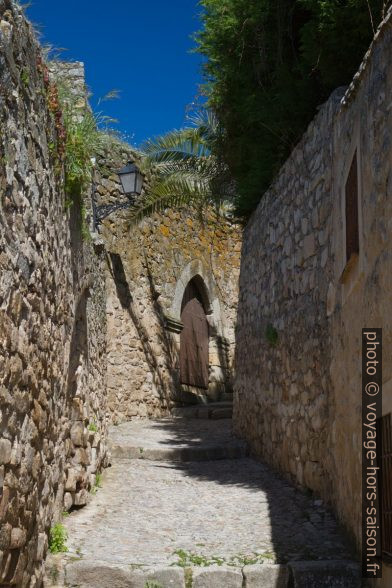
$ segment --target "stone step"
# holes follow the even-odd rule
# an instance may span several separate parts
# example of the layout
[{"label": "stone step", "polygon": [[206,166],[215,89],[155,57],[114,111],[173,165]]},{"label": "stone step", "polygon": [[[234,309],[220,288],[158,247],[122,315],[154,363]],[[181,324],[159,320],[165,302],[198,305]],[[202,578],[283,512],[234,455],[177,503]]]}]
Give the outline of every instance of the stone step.
[{"label": "stone step", "polygon": [[212,419],[216,420],[223,419],[232,419],[233,409],[232,407],[228,407],[226,408],[217,408],[212,410],[209,414],[209,418]]},{"label": "stone step", "polygon": [[233,392],[226,392],[222,394],[220,398],[220,402],[233,402]]},{"label": "stone step", "polygon": [[[88,588],[145,588],[151,586],[162,588],[210,588],[242,588],[245,584],[247,588],[305,588],[361,588],[360,567],[357,562],[343,560],[325,561],[301,561],[280,565],[271,564],[247,565],[241,568],[224,566],[194,567],[185,569],[171,566],[150,568],[126,566],[107,562],[79,560],[65,557],[61,560],[50,557],[45,565],[47,573],[44,588],[58,588],[62,586],[68,586]],[[52,582],[51,577],[56,578]]]},{"label": "stone step", "polygon": [[173,408],[171,412],[173,417],[188,419],[231,419],[233,411],[233,403],[229,401],[223,401],[219,402],[202,405],[197,405],[186,407],[181,407]]},{"label": "stone step", "polygon": [[223,446],[202,445],[198,447],[162,448],[147,448],[132,446],[128,446],[110,445],[110,451],[112,458],[121,460],[128,459],[128,460],[141,459],[152,461],[186,462],[197,461],[209,461],[225,459],[239,459],[248,456],[248,448],[246,442],[233,443],[229,446],[221,447]]},{"label": "stone step", "polygon": [[[174,461],[178,462],[205,461],[245,458],[248,454],[248,446],[246,442],[235,437],[232,431],[230,420],[226,419],[215,422],[213,416],[209,420],[199,420],[164,419],[157,421],[135,421],[117,426],[111,429],[109,437],[109,448],[113,459],[127,460],[141,459],[153,461]],[[218,412],[227,410],[227,408],[213,409]],[[221,419],[219,413],[216,418]]]}]

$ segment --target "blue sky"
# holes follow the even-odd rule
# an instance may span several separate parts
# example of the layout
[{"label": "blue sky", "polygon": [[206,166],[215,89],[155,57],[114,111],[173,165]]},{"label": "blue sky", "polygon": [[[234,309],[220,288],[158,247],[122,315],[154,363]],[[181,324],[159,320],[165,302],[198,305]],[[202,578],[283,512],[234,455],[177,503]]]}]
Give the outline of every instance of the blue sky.
[{"label": "blue sky", "polygon": [[92,105],[110,90],[117,89],[121,92],[120,99],[102,103],[98,109],[120,121],[117,127],[134,144],[138,145],[145,139],[183,125],[187,107],[196,97],[201,79],[201,57],[188,52],[195,45],[189,36],[200,28],[199,14],[201,10],[196,0],[146,0],[137,2],[133,0],[33,0],[33,4],[27,9],[27,14],[32,22],[38,26],[42,34],[41,43],[68,49],[62,55],[62,59],[85,61],[87,82],[93,94]]}]

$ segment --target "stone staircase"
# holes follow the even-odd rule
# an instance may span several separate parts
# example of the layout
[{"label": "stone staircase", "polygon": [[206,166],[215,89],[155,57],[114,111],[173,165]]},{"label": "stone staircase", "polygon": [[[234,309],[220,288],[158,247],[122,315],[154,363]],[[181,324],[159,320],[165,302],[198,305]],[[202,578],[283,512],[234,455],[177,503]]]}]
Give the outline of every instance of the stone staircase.
[{"label": "stone staircase", "polygon": [[173,417],[191,419],[210,419],[214,420],[225,419],[231,419],[233,414],[233,404],[232,400],[224,400],[222,401],[205,404],[200,404],[183,407],[174,408],[170,411]]},{"label": "stone staircase", "polygon": [[[248,453],[248,447],[246,442],[235,437],[232,432],[230,425],[215,427],[207,418],[196,422],[174,423],[172,419],[163,419],[155,422],[155,426],[151,421],[134,421],[131,426],[127,423],[111,428],[109,448],[113,459],[140,459],[152,461],[182,462],[197,461],[211,461],[223,459],[238,459],[246,457]],[[214,409],[212,404],[205,407],[193,407],[195,411],[207,408],[213,415],[214,410],[222,410],[222,408]],[[197,413],[193,416],[186,412],[186,419],[202,419]]]},{"label": "stone staircase", "polygon": [[63,520],[68,533],[68,553],[47,558],[45,587],[114,588],[360,588],[360,571],[331,514],[321,505],[274,474],[268,467],[249,458],[247,444],[233,435],[230,419],[213,418],[214,411],[223,407],[206,406],[191,407],[195,410],[208,409],[208,418],[204,419],[196,412],[156,421],[137,420],[110,428],[111,467],[104,472],[101,488],[86,507]]}]

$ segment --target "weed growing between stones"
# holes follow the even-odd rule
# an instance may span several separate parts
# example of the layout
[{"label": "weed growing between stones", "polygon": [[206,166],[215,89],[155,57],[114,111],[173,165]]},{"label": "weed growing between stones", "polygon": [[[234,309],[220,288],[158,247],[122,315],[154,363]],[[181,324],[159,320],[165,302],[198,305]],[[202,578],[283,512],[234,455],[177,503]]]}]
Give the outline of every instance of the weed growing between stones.
[{"label": "weed growing between stones", "polygon": [[244,555],[234,556],[226,565],[239,566],[244,567],[242,566],[261,564],[265,562],[265,560],[270,560],[272,564],[275,560],[275,555],[269,552],[265,552],[261,554],[254,553],[253,555]]},{"label": "weed growing between stones", "polygon": [[30,79],[29,75],[28,70],[24,68],[21,72],[20,78],[22,82],[25,87],[28,87],[30,83]]},{"label": "weed growing between stones", "polygon": [[65,201],[64,205],[65,211],[69,210],[73,205],[73,200],[70,198],[66,198]]},{"label": "weed growing between stones", "polygon": [[265,560],[274,562],[276,558],[274,554],[269,552],[236,555],[228,559],[223,557],[213,556],[208,557],[203,555],[200,555],[180,549],[178,549],[173,554],[178,556],[178,561],[170,565],[177,566],[187,569],[193,567],[208,567],[214,565],[220,566],[224,565],[236,567],[242,567],[248,565],[263,564]]},{"label": "weed growing between stones", "polygon": [[276,346],[278,342],[278,333],[274,326],[272,324],[268,324],[265,335],[266,339],[272,346]]},{"label": "weed growing between stones", "polygon": [[191,568],[187,568],[184,570],[185,582],[185,588],[192,588],[193,580],[193,575],[192,570]]},{"label": "weed growing between stones", "polygon": [[68,547],[66,546],[66,542],[68,537],[67,532],[64,526],[60,523],[56,523],[50,530],[49,537],[49,550],[52,554],[63,553],[68,552]]},{"label": "weed growing between stones", "polygon": [[154,581],[147,581],[144,588],[164,588],[161,583]]},{"label": "weed growing between stones", "polygon": [[87,218],[87,212],[86,208],[84,204],[82,204],[81,209],[81,231],[82,239],[85,241],[91,241],[91,236],[88,225]]},{"label": "weed growing between stones", "polygon": [[105,140],[104,135],[98,128],[107,120],[103,115],[93,113],[88,107],[85,98],[75,93],[69,81],[57,78],[55,85],[57,89],[57,101],[65,131],[64,152],[65,176],[65,191],[69,196],[80,193],[92,181],[93,165],[92,159],[102,150]]},{"label": "weed growing between stones", "polygon": [[92,422],[88,425],[88,430],[91,432],[98,432],[98,428],[95,422],[94,421]]},{"label": "weed growing between stones", "polygon": [[91,490],[91,494],[95,494],[94,495],[97,493],[98,489],[102,488],[102,475],[101,473],[97,473],[95,478],[95,482],[94,485]]},{"label": "weed growing between stones", "polygon": [[49,576],[54,586],[55,585],[56,585],[58,581],[59,577],[59,571],[56,565],[54,565],[49,568]]}]

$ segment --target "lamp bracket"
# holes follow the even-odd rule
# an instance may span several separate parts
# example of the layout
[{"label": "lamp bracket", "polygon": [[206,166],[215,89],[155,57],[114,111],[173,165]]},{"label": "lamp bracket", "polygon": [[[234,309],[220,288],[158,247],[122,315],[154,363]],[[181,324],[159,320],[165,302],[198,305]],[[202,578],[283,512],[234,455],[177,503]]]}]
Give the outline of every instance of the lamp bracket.
[{"label": "lamp bracket", "polygon": [[128,209],[134,205],[134,200],[123,202],[97,206],[96,206],[95,211],[95,215],[96,227],[108,216],[114,212],[121,210]]}]

